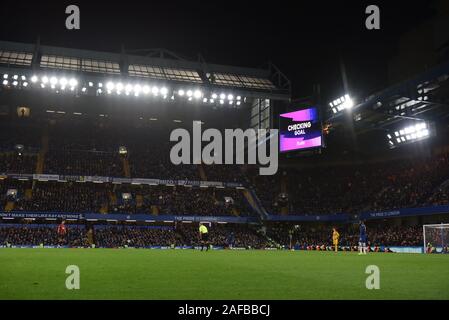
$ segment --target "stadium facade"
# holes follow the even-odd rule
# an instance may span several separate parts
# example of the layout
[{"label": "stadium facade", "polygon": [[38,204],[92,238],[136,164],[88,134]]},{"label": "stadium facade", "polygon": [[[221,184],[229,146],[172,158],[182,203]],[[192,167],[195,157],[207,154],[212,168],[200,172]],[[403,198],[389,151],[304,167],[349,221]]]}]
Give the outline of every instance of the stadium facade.
[{"label": "stadium facade", "polygon": [[[295,239],[299,247],[322,247],[328,238],[316,230],[335,225],[348,230],[344,249],[351,250],[356,239],[351,236],[351,225],[360,220],[371,221],[378,237],[377,245],[421,247],[420,239],[403,243],[385,237],[379,225],[386,223],[389,228],[414,227],[421,224],[447,221],[449,209],[447,196],[449,174],[447,141],[441,133],[447,125],[443,120],[436,123],[434,135],[441,138],[422,158],[361,164],[351,159],[342,165],[324,155],[324,170],[314,158],[294,159],[295,168],[289,163],[273,177],[258,177],[253,166],[187,165],[174,166],[168,159],[169,131],[178,127],[190,127],[193,121],[201,121],[206,128],[272,128],[277,126],[277,114],[292,107],[290,81],[273,65],[260,69],[227,66],[187,60],[171,52],[160,49],[116,54],[21,43],[0,42],[0,111],[2,134],[0,180],[3,211],[1,213],[4,242],[25,244],[29,239],[20,231],[24,223],[32,224],[31,233],[51,234],[51,224],[64,218],[75,231],[76,239],[70,239],[69,244],[76,246],[86,245],[80,238],[102,246],[123,246],[126,238],[133,237],[134,228],[143,234],[144,242],[135,239],[137,246],[194,245],[196,222],[207,222],[215,225],[217,245],[223,244],[230,233],[234,232],[242,247],[267,247],[287,244],[292,225],[300,223],[303,227]],[[447,100],[448,64],[444,65],[362,100],[353,107],[357,136],[368,130],[383,137],[375,142],[391,140],[394,147],[399,150],[397,139],[412,137],[412,132],[403,133],[396,125],[424,114],[430,120],[444,117]],[[325,121],[335,126],[345,126],[342,113],[335,114],[331,107],[331,117]],[[173,230],[167,239],[159,230]],[[307,167],[297,166],[300,161],[309,163]],[[414,228],[413,235],[423,235]]]}]

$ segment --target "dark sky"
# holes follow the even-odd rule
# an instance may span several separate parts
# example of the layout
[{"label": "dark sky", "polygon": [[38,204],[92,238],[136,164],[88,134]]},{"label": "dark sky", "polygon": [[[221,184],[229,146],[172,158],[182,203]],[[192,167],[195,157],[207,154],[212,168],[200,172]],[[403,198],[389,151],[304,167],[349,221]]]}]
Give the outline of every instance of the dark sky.
[{"label": "dark sky", "polygon": [[[319,83],[324,94],[337,95],[343,91],[339,64],[340,54],[346,64],[349,82],[353,91],[362,94],[367,94],[382,87],[386,80],[386,63],[389,57],[394,54],[398,38],[402,34],[433,14],[432,1],[350,1],[346,0],[332,1],[243,1],[150,1],[52,1],[3,1],[0,8],[0,40],[34,42],[39,34],[43,44],[105,51],[119,52],[121,43],[128,49],[149,48],[165,48],[193,58],[200,52],[208,62],[255,67],[263,66],[265,62],[270,61],[277,65],[292,81],[294,98],[311,94],[313,84]],[[65,30],[65,7],[69,4],[78,4],[81,12],[81,30],[73,31]],[[365,7],[370,4],[378,4],[381,12],[381,30],[369,31],[365,28]]]}]

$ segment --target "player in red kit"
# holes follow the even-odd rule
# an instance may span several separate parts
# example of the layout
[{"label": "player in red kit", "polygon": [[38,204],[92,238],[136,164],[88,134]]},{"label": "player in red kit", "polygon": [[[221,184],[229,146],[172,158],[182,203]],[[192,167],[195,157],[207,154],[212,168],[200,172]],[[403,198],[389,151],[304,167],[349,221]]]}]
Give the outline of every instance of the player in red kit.
[{"label": "player in red kit", "polygon": [[63,245],[65,241],[64,242],[67,232],[67,227],[65,225],[65,221],[62,221],[60,225],[58,226],[57,231],[59,239],[59,245]]}]

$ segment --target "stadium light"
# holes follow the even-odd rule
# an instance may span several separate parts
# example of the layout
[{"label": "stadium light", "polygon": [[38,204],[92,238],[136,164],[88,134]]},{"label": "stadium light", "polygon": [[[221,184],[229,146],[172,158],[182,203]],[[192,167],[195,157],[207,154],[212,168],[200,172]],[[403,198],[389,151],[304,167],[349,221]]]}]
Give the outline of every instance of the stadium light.
[{"label": "stadium light", "polygon": [[199,90],[195,90],[194,95],[195,98],[198,99],[202,97],[202,92]]},{"label": "stadium light", "polygon": [[401,129],[395,130],[394,133],[388,133],[387,137],[390,148],[394,148],[400,145],[408,144],[426,139],[431,136],[431,129],[429,124],[425,122],[420,122],[408,126]]},{"label": "stadium light", "polygon": [[57,92],[67,91],[68,89],[73,92],[78,90],[84,94],[87,94],[94,88],[93,92],[97,95],[112,94],[120,95],[125,92],[127,96],[131,95],[135,96],[152,94],[154,96],[158,96],[162,99],[176,100],[177,96],[180,97],[186,96],[187,100],[197,103],[231,105],[239,105],[244,101],[244,97],[238,96],[231,92],[208,92],[199,87],[195,88],[173,89],[163,86],[154,85],[147,83],[136,83],[130,82],[124,84],[110,80],[103,82],[85,80],[81,81],[73,77],[67,77],[67,75],[49,74],[51,75],[35,74],[29,77],[24,75],[14,75],[2,74],[3,79],[7,81],[1,82],[6,86],[12,86],[24,88],[29,87],[30,83],[38,83],[41,88],[49,87]]},{"label": "stadium light", "polygon": [[350,94],[345,94],[345,95],[329,103],[329,105],[333,113],[335,114],[344,110],[348,110],[352,108],[354,106],[354,102],[352,98],[348,95]]},{"label": "stadium light", "polygon": [[78,85],[78,81],[76,79],[72,78],[69,80],[69,84],[72,88],[77,86]]},{"label": "stadium light", "polygon": [[108,91],[112,91],[114,88],[114,83],[112,82],[108,82],[106,85],[106,87]]}]

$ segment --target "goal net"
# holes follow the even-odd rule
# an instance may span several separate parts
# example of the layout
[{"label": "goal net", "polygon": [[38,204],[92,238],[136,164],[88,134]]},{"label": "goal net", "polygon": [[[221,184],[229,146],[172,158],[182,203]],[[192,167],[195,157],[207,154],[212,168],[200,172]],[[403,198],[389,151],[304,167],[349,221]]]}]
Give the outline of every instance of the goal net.
[{"label": "goal net", "polygon": [[423,225],[423,237],[424,253],[448,253],[449,239],[449,224],[432,224],[430,225]]}]

